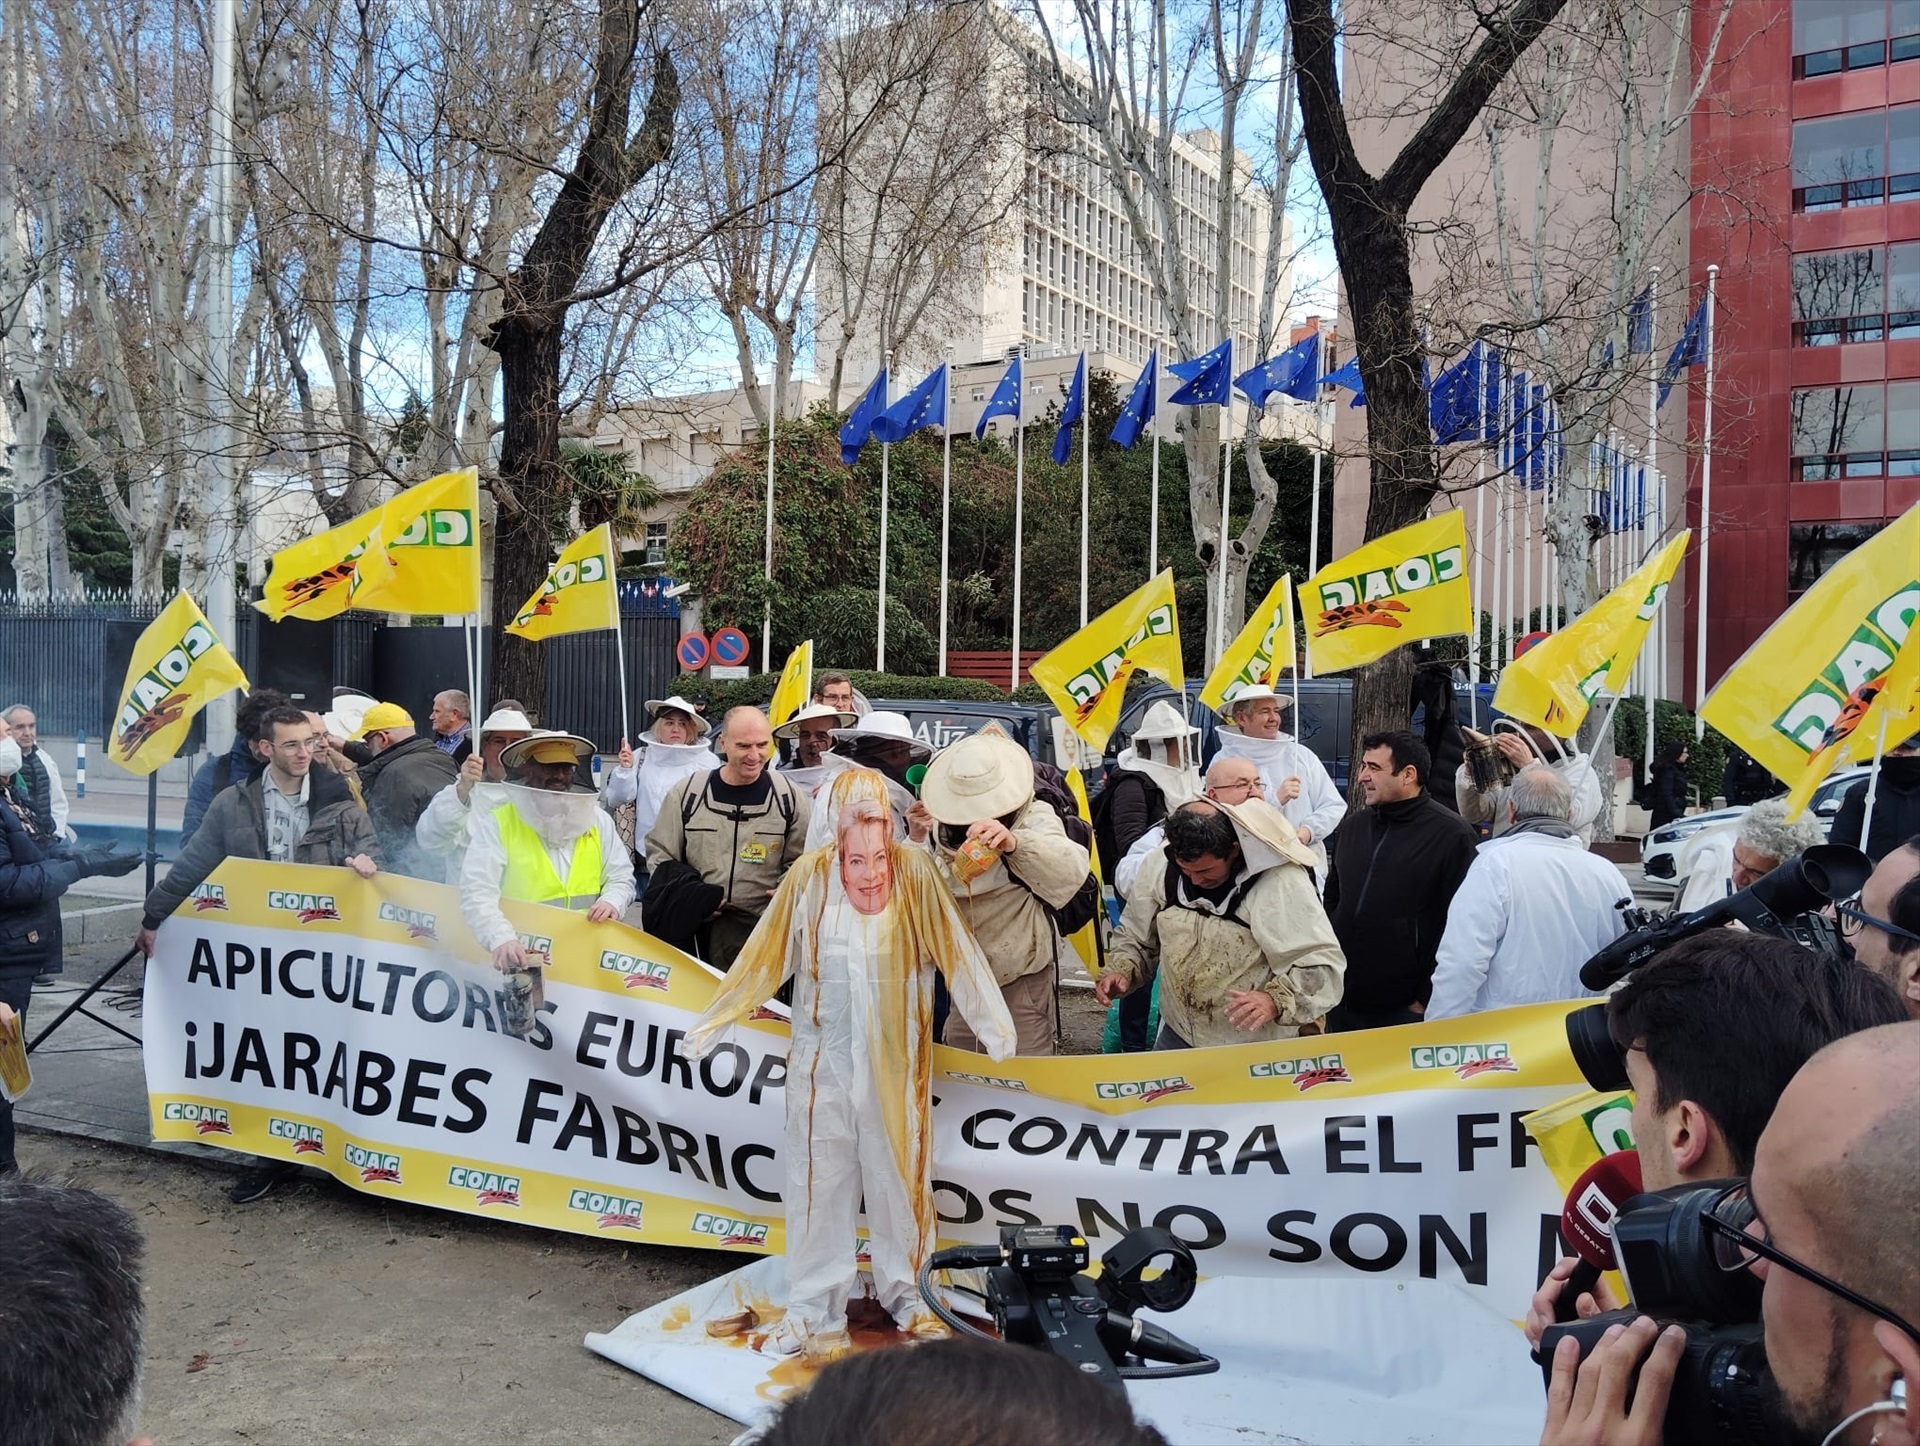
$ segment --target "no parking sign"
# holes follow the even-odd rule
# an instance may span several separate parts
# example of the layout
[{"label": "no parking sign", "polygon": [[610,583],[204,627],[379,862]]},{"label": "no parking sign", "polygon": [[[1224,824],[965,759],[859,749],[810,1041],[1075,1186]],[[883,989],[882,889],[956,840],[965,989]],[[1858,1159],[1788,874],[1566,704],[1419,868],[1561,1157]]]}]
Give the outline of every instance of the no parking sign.
[{"label": "no parking sign", "polygon": [[709,658],[709,648],[706,638],[698,633],[690,633],[681,638],[676,648],[676,659],[684,672],[695,672],[706,666]]},{"label": "no parking sign", "polygon": [[711,655],[713,663],[720,666],[731,667],[746,663],[749,652],[749,642],[747,636],[736,627],[729,626],[718,629],[711,636]]}]

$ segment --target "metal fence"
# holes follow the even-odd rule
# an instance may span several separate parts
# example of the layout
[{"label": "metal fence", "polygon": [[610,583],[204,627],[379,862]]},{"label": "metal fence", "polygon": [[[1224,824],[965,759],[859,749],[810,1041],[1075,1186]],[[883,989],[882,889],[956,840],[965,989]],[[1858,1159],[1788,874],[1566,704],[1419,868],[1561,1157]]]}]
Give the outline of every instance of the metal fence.
[{"label": "metal fence", "polygon": [[[100,736],[115,708],[133,642],[158,611],[162,601],[107,594],[77,600],[25,603],[0,593],[0,707],[19,700],[35,708],[42,734]],[[345,613],[326,624],[272,624],[248,606],[236,618],[235,657],[254,682],[285,688],[316,708],[335,686],[355,687],[424,711],[434,689],[464,685],[465,667],[458,629],[390,627],[378,614]],[[621,723],[611,632],[556,637],[549,644],[545,721],[584,733],[609,752],[617,746]],[[628,700],[636,721],[644,698],[661,696],[679,670],[673,654],[679,637],[679,600],[665,596],[663,581],[620,583]]]}]

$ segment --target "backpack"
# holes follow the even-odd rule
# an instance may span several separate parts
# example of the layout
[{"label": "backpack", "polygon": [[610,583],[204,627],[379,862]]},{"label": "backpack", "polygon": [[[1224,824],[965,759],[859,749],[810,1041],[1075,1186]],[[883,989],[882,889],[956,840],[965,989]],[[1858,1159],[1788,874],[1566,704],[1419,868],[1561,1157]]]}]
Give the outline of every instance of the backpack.
[{"label": "backpack", "polygon": [[1164,797],[1157,784],[1140,773],[1130,774],[1117,769],[1109,774],[1107,784],[1091,799],[1092,832],[1096,847],[1100,877],[1104,883],[1113,884],[1115,868],[1126,852],[1118,847],[1112,816],[1117,785],[1123,777],[1131,777],[1144,784],[1150,792],[1149,816],[1155,824],[1164,819],[1167,811]]},{"label": "backpack", "polygon": [[[1065,785],[1064,776],[1053,766],[1036,761],[1033,766],[1035,803],[1045,802],[1060,820],[1068,837],[1083,847],[1089,847],[1094,841],[1094,827],[1080,817],[1076,801]],[[1062,938],[1070,937],[1096,921],[1104,911],[1100,877],[1090,870],[1074,897],[1064,906],[1057,908],[1039,899]],[[1025,883],[1009,869],[1009,875],[1026,887]]]},{"label": "backpack", "polygon": [[[771,784],[771,799],[779,811],[784,828],[791,825],[797,808],[792,783],[778,777],[777,773],[769,773]],[[709,796],[712,777],[719,770],[714,769],[705,771],[698,791],[689,786],[682,797],[681,820],[683,829],[690,821],[703,799]]]}]

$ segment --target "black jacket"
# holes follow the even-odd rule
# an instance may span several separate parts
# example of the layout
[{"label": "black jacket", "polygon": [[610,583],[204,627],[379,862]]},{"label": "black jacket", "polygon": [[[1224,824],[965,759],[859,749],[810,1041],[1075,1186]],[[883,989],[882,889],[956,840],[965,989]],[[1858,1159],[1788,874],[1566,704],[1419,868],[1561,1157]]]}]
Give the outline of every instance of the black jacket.
[{"label": "black jacket", "polygon": [[0,803],[0,973],[35,975],[53,961],[59,938],[58,898],[81,876],[80,867],[58,843],[36,843],[12,808]]},{"label": "black jacket", "polygon": [[1689,799],[1688,777],[1685,767],[1678,763],[1665,762],[1654,765],[1650,788],[1650,801],[1651,827],[1656,828],[1685,815]]},{"label": "black jacket", "polygon": [[1445,927],[1449,905],[1473,861],[1478,838],[1474,829],[1427,792],[1414,798],[1350,811],[1329,840],[1329,874],[1324,903],[1347,961],[1344,1003],[1363,1011],[1398,1010],[1429,998],[1437,948]]},{"label": "black jacket", "polygon": [[415,832],[418,819],[433,797],[457,778],[457,768],[452,758],[438,749],[430,734],[420,733],[386,748],[361,767],[358,776],[366,806],[385,855],[388,870],[434,881],[443,879],[442,862],[419,847]]},{"label": "black jacket", "polygon": [[1829,833],[1829,842],[1861,848],[1875,863],[1920,833],[1920,754],[1882,759],[1870,836],[1863,844],[1861,836],[1868,779],[1862,779],[1847,790]]},{"label": "black jacket", "polygon": [[1115,768],[1106,786],[1112,793],[1110,813],[1114,855],[1112,863],[1106,864],[1108,873],[1147,831],[1165,819],[1168,811],[1163,791],[1153,779],[1140,772]]}]

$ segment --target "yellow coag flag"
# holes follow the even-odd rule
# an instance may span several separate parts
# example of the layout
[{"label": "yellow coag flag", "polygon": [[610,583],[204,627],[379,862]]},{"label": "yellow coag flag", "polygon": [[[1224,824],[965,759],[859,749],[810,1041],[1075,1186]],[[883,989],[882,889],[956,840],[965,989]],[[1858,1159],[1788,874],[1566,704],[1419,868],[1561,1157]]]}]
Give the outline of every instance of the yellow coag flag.
[{"label": "yellow coag flag", "polygon": [[1919,504],[1836,564],[1754,644],[1717,684],[1700,711],[1704,719],[1785,783],[1798,784],[1814,755],[1857,728],[1883,688],[1920,610],[1920,508]]},{"label": "yellow coag flag", "polygon": [[1067,724],[1096,750],[1104,750],[1118,720],[1128,679],[1137,668],[1177,688],[1184,682],[1172,574],[1169,568],[1105,612],[1032,665],[1031,675],[1060,710]]},{"label": "yellow coag flag", "polygon": [[586,631],[616,629],[619,625],[614,553],[610,524],[602,524],[577,538],[565,548],[542,584],[520,609],[505,632],[530,640]]},{"label": "yellow coag flag", "polygon": [[1505,667],[1493,703],[1493,710],[1539,726],[1558,737],[1570,737],[1579,729],[1593,699],[1605,688],[1618,692],[1624,685],[1689,543],[1691,531],[1683,531],[1650,560],[1571,623],[1548,637]]},{"label": "yellow coag flag", "polygon": [[1282,671],[1296,663],[1292,580],[1288,574],[1276,582],[1218,662],[1200,695],[1200,702],[1218,711],[1229,693],[1245,683],[1272,686]]},{"label": "yellow coag flag", "polygon": [[797,646],[790,654],[779,677],[769,708],[770,727],[779,727],[793,717],[807,702],[811,691],[813,644],[810,638]]},{"label": "yellow coag flag", "polygon": [[477,469],[469,468],[441,475],[403,491],[382,507],[379,527],[356,565],[350,606],[404,614],[466,614],[479,610],[479,554]]},{"label": "yellow coag flag", "polygon": [[107,752],[113,762],[137,775],[149,775],[174,756],[184,739],[195,714],[210,700],[231,688],[248,689],[247,678],[191,597],[183,591],[157,616],[137,641],[131,656]]},{"label": "yellow coag flag", "polygon": [[[1089,977],[1097,981],[1104,971],[1104,954],[1100,932],[1106,919],[1097,914],[1093,921],[1067,939],[1080,958]],[[1073,797],[1079,817],[1091,827],[1092,822],[1090,804],[1081,770],[1076,767],[1067,769],[1064,774],[1066,785]],[[1091,870],[1097,877],[1101,874],[1101,866],[1096,843],[1089,842]]]},{"label": "yellow coag flag", "polygon": [[371,545],[377,552],[383,509],[375,508],[316,536],[304,539],[274,554],[262,598],[253,605],[274,622],[289,617],[324,621],[353,607],[356,566]]},{"label": "yellow coag flag", "polygon": [[1819,786],[1839,765],[1871,758],[1882,745],[1896,746],[1920,730],[1920,629],[1913,628],[1910,607],[1908,631],[1891,664],[1877,679],[1861,684],[1833,724],[1829,725],[1788,796],[1790,821],[1800,815]]},{"label": "yellow coag flag", "polygon": [[1315,673],[1340,671],[1368,663],[1406,643],[1434,637],[1475,633],[1475,622],[1467,569],[1464,513],[1454,509],[1385,535],[1322,568],[1300,588],[1309,658]]}]

